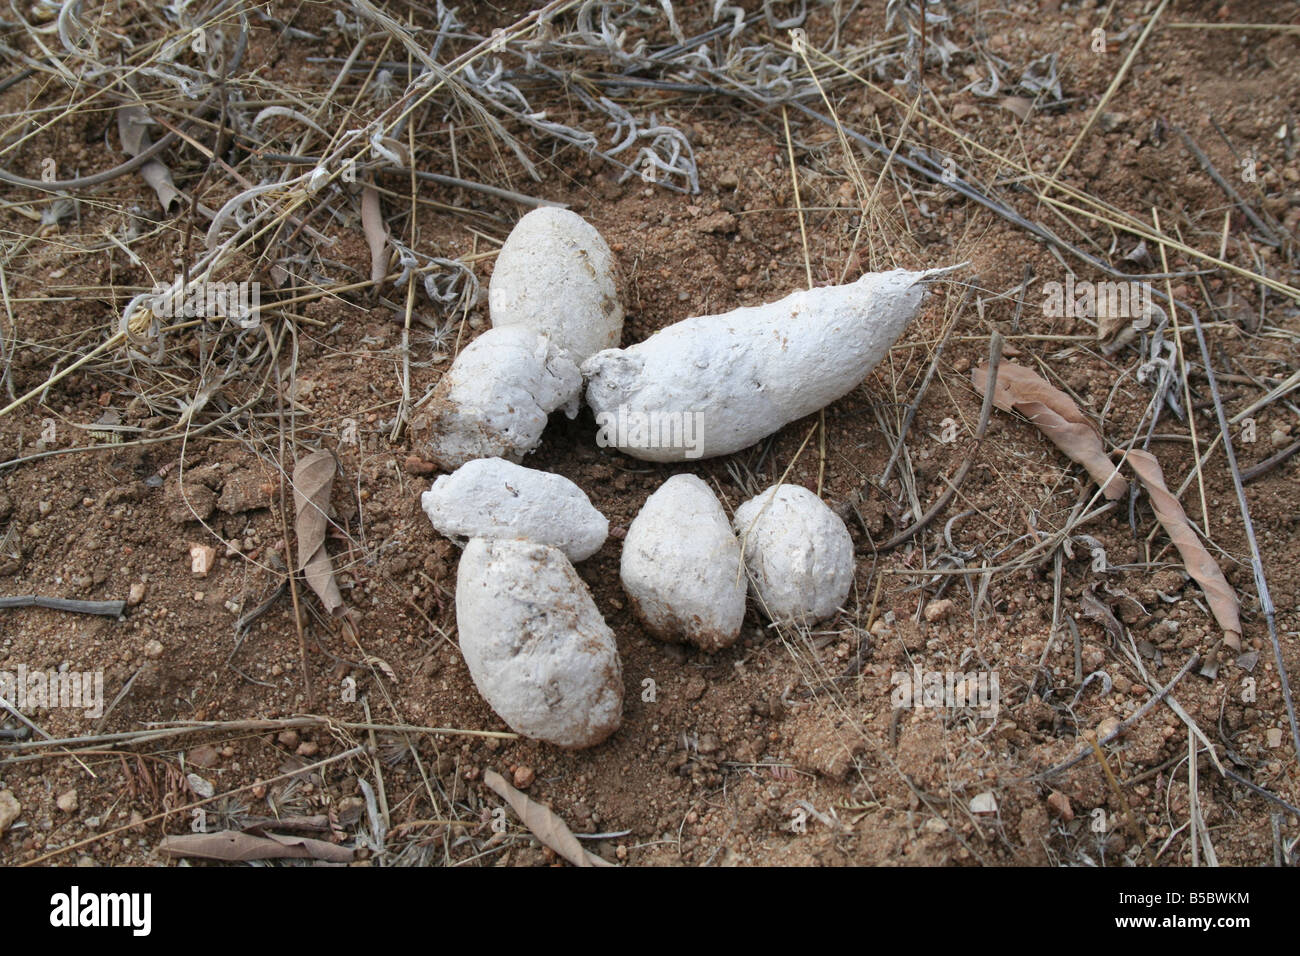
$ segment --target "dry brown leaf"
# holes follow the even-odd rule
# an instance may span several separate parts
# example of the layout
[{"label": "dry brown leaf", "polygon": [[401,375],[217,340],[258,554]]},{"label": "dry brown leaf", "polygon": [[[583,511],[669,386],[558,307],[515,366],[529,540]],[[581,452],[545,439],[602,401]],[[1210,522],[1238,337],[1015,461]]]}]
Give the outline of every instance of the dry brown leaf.
[{"label": "dry brown leaf", "polygon": [[344,605],[325,544],[328,525],[328,511],[330,495],[336,464],[332,453],[326,449],[308,455],[296,463],[293,476],[294,498],[296,514],[295,531],[297,539],[299,560],[298,565],[308,584],[319,597],[329,613],[337,614]]},{"label": "dry brown leaf", "polygon": [[1033,109],[1033,101],[1025,97],[1013,96],[1008,96],[999,101],[999,105],[1013,114],[1023,122],[1027,119]]},{"label": "dry brown leaf", "polygon": [[258,835],[236,831],[219,831],[211,833],[199,833],[165,836],[157,848],[162,855],[175,858],[190,857],[226,861],[243,861],[280,858],[313,859],[337,863],[351,863],[356,851],[324,841],[310,838],[275,834]]},{"label": "dry brown leaf", "polygon": [[[152,121],[146,109],[138,104],[120,107],[117,112],[118,128],[124,152],[131,156],[135,156],[152,145],[147,130]],[[156,194],[165,213],[171,213],[173,204],[182,196],[174,184],[170,170],[161,162],[151,159],[141,167],[140,174]]]},{"label": "dry brown leaf", "polygon": [[1179,501],[1167,488],[1161,467],[1155,456],[1145,450],[1128,450],[1127,459],[1148,493],[1156,518],[1166,531],[1179,553],[1190,576],[1201,586],[1216,620],[1225,633],[1225,639],[1234,650],[1240,650],[1241,629],[1238,598],[1224,576],[1220,567],[1201,542],[1187,520],[1185,512]]},{"label": "dry brown leaf", "polygon": [[1085,615],[1101,623],[1117,646],[1122,646],[1123,638],[1123,631],[1122,627],[1107,604],[1095,594],[1096,583],[1082,590],[1080,597],[1080,604]]},{"label": "dry brown leaf", "polygon": [[[1099,434],[1068,395],[1054,387],[1030,369],[1011,363],[1000,363],[993,400],[999,410],[1020,412],[1073,461],[1082,465],[1101,487],[1103,495],[1110,500],[1119,499],[1127,493],[1127,484],[1106,454]],[[989,370],[981,366],[972,370],[972,382],[983,397]]]},{"label": "dry brown leaf", "polygon": [[171,214],[173,205],[179,200],[181,194],[175,186],[170,170],[163,164],[155,160],[150,160],[141,167],[140,174],[147,184],[153,189],[159,200],[164,213]]},{"label": "dry brown leaf", "polygon": [[608,861],[585,850],[561,818],[548,808],[532,800],[510,784],[495,770],[484,770],[483,781],[508,802],[525,826],[544,844],[575,866],[615,866]]},{"label": "dry brown leaf", "polygon": [[387,273],[388,261],[387,247],[388,239],[387,229],[382,217],[382,212],[378,192],[372,185],[366,185],[362,191],[361,214],[363,230],[368,243],[371,255],[371,281],[378,285]]},{"label": "dry brown leaf", "polygon": [[381,658],[371,655],[366,655],[365,662],[370,665],[376,666],[395,684],[400,682],[393,667],[387,662]]},{"label": "dry brown leaf", "polygon": [[1127,309],[1116,309],[1113,314],[1110,309],[1111,303],[1109,297],[1099,296],[1096,304],[1097,338],[1099,342],[1108,343],[1117,337],[1126,328],[1131,329],[1133,320],[1127,313]]}]

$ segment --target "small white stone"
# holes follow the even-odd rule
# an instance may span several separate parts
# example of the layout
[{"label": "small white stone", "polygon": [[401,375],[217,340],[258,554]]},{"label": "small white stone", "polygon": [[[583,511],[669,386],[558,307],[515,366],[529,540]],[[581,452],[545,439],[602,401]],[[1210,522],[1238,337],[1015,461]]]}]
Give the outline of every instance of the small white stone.
[{"label": "small white stone", "polygon": [[969,808],[972,813],[983,814],[997,813],[998,806],[995,795],[990,791],[985,791],[972,798],[969,803]]},{"label": "small white stone", "polygon": [[422,507],[435,529],[462,544],[468,538],[523,538],[561,549],[571,561],[582,561],[599,551],[608,535],[608,522],[577,485],[562,476],[524,467],[498,458],[485,458],[467,462],[452,474],[439,477],[421,497]]},{"label": "small white stone", "polygon": [[188,773],[186,778],[191,790],[193,791],[195,795],[203,799],[212,797],[215,793],[215,787],[211,782],[194,773]]},{"label": "small white stone", "polygon": [[575,364],[544,336],[519,327],[491,329],[483,333],[461,352],[412,421],[414,431],[425,434],[427,455],[447,471],[475,458],[498,457],[517,462],[537,447],[551,413],[562,408],[571,419],[577,414],[583,380]]},{"label": "small white stone", "polygon": [[561,551],[543,544],[521,540],[474,538],[466,546],[457,572],[456,605],[459,642],[472,679],[489,706],[517,733],[571,750],[593,746],[605,740],[621,723],[623,692],[621,664],[614,635],[601,616],[585,584]]},{"label": "small white stone", "polygon": [[853,542],[843,521],[815,494],[802,486],[785,484],[772,487],[741,505],[734,515],[733,526],[742,543],[744,559],[759,608],[773,621],[810,625],[834,615],[847,599],[854,580]]},{"label": "small white stone", "polygon": [[619,347],[624,315],[615,285],[616,264],[607,244],[594,227],[572,211],[543,206],[521,217],[498,253],[489,287],[489,310],[494,328],[521,327],[546,335],[578,364],[600,350]]},{"label": "small white stone", "polygon": [[695,475],[681,474],[669,478],[646,502],[628,529],[621,556],[620,571],[621,582],[635,610],[650,632],[663,640],[686,640],[710,652],[730,646],[739,637],[745,611],[746,579],[741,567],[740,547],[721,504],[707,484]]},{"label": "small white stone", "polygon": [[60,811],[70,814],[75,812],[79,806],[79,798],[77,790],[73,788],[59,795],[56,801],[56,805]]}]

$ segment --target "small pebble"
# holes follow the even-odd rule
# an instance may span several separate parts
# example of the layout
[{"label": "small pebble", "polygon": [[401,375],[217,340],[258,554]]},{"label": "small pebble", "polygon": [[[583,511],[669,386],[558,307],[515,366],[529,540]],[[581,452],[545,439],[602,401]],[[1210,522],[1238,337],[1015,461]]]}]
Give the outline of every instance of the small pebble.
[{"label": "small pebble", "polygon": [[522,790],[529,788],[535,780],[535,771],[530,767],[521,765],[514,770],[513,781],[515,787]]},{"label": "small pebble", "polygon": [[998,808],[996,798],[992,791],[984,791],[971,799],[969,803],[969,808],[972,813],[985,814],[996,813]]},{"label": "small pebble", "polygon": [[1067,796],[1059,791],[1053,791],[1049,796],[1047,800],[1048,805],[1053,811],[1058,816],[1065,822],[1071,822],[1074,818],[1074,813],[1071,802]]},{"label": "small pebble", "polygon": [[9,790],[0,790],[0,834],[4,833],[19,816],[21,812],[21,805],[13,793]]},{"label": "small pebble", "polygon": [[944,620],[951,615],[955,607],[953,599],[940,599],[942,600],[932,601],[927,604],[925,608],[924,615],[927,621],[933,623]]},{"label": "small pebble", "polygon": [[201,769],[210,769],[216,767],[221,757],[215,746],[205,744],[191,750],[187,756],[188,763]]}]

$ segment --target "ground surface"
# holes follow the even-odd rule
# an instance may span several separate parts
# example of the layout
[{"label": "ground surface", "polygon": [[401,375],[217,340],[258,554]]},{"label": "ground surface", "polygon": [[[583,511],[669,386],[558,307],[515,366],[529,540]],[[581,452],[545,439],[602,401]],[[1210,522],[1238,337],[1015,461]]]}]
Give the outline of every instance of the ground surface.
[{"label": "ground surface", "polygon": [[[103,671],[105,716],[30,705],[22,713],[55,739],[134,732],[153,722],[216,721],[205,731],[119,747],[102,738],[4,755],[0,783],[21,808],[0,839],[2,861],[157,863],[160,838],[190,831],[205,787],[208,829],[250,825],[257,817],[326,817],[305,835],[374,844],[359,855],[373,862],[537,865],[556,861],[514,818],[497,834],[485,771],[500,771],[557,812],[600,856],[634,865],[769,864],[1166,865],[1192,862],[1188,723],[1160,703],[1105,749],[1115,788],[1094,756],[1046,779],[1036,776],[1073,755],[1100,724],[1132,715],[1196,653],[1214,653],[1222,635],[1143,496],[1077,527],[1070,545],[1006,570],[1043,532],[1056,533],[1096,488],[1023,417],[997,411],[953,502],[909,543],[879,549],[942,495],[970,452],[981,404],[969,378],[1000,330],[1008,353],[1072,394],[1114,448],[1149,433],[1152,384],[1137,382],[1138,342],[1103,356],[1095,318],[1045,315],[1043,282],[1108,278],[943,184],[893,166],[796,110],[769,109],[721,94],[621,88],[618,103],[686,134],[698,165],[698,195],[649,184],[498,112],[541,181],[465,107],[437,97],[402,136],[418,167],[565,203],[596,225],[617,253],[627,311],[625,346],[680,318],[774,300],[808,283],[827,284],[876,268],[969,264],[935,289],[907,335],[859,390],[747,452],[679,467],[647,465],[595,445],[592,414],[554,419],[530,464],[577,481],[612,524],[606,547],[577,568],[618,639],[627,691],[623,727],[603,746],[572,754],[523,739],[347,728],[345,723],[506,731],[473,687],[455,642],[456,547],[432,531],[417,500],[431,479],[412,440],[391,435],[404,384],[418,401],[487,321],[486,301],[446,316],[420,290],[405,337],[406,289],[368,287],[370,259],[352,186],[308,219],[329,247],[295,222],[244,247],[220,277],[262,281],[265,331],[239,341],[223,320],[174,329],[156,365],[117,344],[0,421],[0,594],[138,601],[120,619],[33,608],[0,610],[0,669]],[[1143,265],[1120,262],[1140,242],[1118,210],[1248,274],[1234,273],[1168,247],[1173,293],[1202,316],[1229,416],[1247,410],[1298,368],[1297,305],[1257,277],[1295,286],[1300,196],[1300,38],[1295,31],[1214,29],[1204,25],[1300,23],[1292,3],[1172,3],[1129,63],[1154,3],[945,5],[952,22],[930,28],[922,85],[908,85],[903,26],[875,0],[810,13],[806,43],[868,74],[855,78],[811,54],[839,122],[906,155],[923,147],[1027,218],[1119,269],[1164,272],[1156,242]],[[650,492],[681,469],[703,476],[731,509],[780,477],[816,490],[847,517],[859,563],[848,608],[811,633],[777,632],[751,610],[740,644],[714,656],[653,640],[634,620],[617,579],[621,536]],[[1189,424],[1164,407],[1150,446],[1185,506],[1242,599],[1244,660],[1226,652],[1216,678],[1188,673],[1173,694],[1214,750],[1198,745],[1199,860],[1270,866],[1300,835],[1298,817],[1218,772],[1215,762],[1294,806],[1300,801],[1297,758],[1229,468],[1219,444],[1196,477]],[[0,205],[7,309],[0,316],[13,395],[21,396],[113,334],[128,299],[198,258],[210,220],[183,198],[169,216],[136,173],[86,190],[57,225],[36,222],[53,197],[12,185]],[[243,124],[267,104],[288,105],[341,135],[377,117],[391,96],[363,71],[335,81],[358,36],[334,25],[336,5],[270,3],[271,16],[321,39],[298,38],[254,17],[240,70]],[[51,156],[61,177],[91,174],[123,160],[112,108],[51,72],[37,43],[7,22],[7,76],[33,57],[43,68],[1,93],[0,166],[33,179]],[[388,228],[422,255],[465,260],[486,290],[494,252],[524,208],[506,199],[432,182],[414,182],[392,172],[379,176]],[[1287,672],[1300,676],[1300,455],[1245,486]],[[319,447],[338,452],[329,549],[357,626],[353,637],[303,585],[278,591],[294,552],[291,461]],[[213,211],[244,187],[280,173],[213,111],[162,154],[179,188]],[[998,673],[997,716],[967,708],[891,706],[894,674],[912,670]],[[88,3],[102,61],[137,57],[142,38],[184,32],[125,5]],[[1243,472],[1293,444],[1300,409],[1274,397],[1232,436]],[[1220,433],[1199,351],[1181,312],[1187,390],[1201,452]],[[612,134],[556,83],[518,81],[536,110],[595,131],[605,149]],[[468,9],[441,62],[529,12],[519,3]],[[327,138],[275,114],[259,123],[266,151],[317,156]],[[172,126],[197,105],[145,74],[146,101]],[[877,485],[943,335],[950,336],[888,482]],[[1055,53],[1061,96],[1014,87],[1027,64]],[[360,63],[407,60],[402,44],[372,22]],[[431,45],[437,18],[420,5],[386,4],[388,13]],[[664,17],[647,10],[624,44],[672,45]],[[554,68],[615,69],[589,50],[546,55]],[[1181,127],[1241,196],[1230,200],[1179,136]],[[203,577],[190,571],[193,544],[215,547],[215,566]],[[678,10],[686,37],[713,27],[706,10]],[[758,17],[745,42],[789,44]],[[995,96],[976,96],[992,62],[1004,64]],[[238,723],[329,716],[334,727]],[[121,423],[120,446],[90,432],[105,420]],[[1052,200],[1037,196],[1071,149]],[[358,745],[372,748],[294,775]],[[373,791],[383,841],[365,805]],[[226,382],[204,389],[238,355]],[[236,623],[279,594],[246,628]]]}]

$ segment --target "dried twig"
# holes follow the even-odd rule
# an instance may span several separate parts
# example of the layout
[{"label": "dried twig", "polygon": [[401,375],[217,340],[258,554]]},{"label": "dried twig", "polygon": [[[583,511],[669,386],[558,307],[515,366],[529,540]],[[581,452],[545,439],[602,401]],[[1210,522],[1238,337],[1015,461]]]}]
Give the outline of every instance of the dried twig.
[{"label": "dried twig", "polygon": [[0,597],[0,609],[28,607],[32,606],[69,612],[112,617],[121,617],[127,602],[120,600],[100,601],[78,600],[46,597],[35,595],[22,596]]}]

